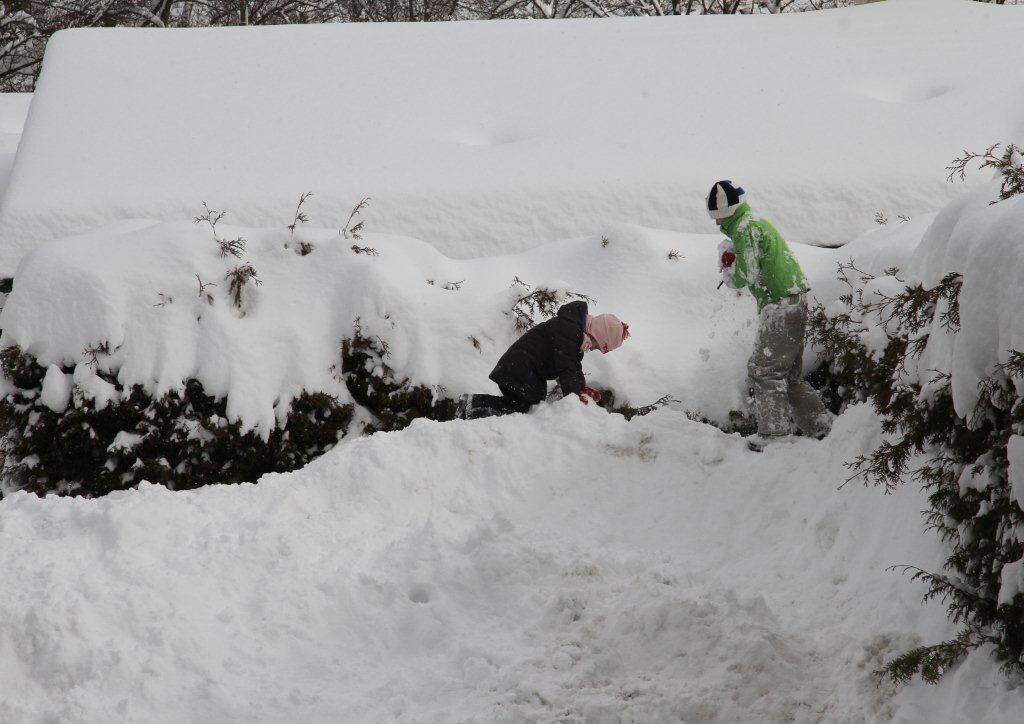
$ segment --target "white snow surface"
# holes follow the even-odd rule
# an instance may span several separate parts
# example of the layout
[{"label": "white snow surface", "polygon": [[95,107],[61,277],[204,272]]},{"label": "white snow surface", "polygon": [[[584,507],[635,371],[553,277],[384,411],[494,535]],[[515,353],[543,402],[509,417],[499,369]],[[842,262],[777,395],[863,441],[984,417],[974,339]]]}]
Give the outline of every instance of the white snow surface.
[{"label": "white snow surface", "polygon": [[1000,687],[983,652],[942,689],[893,691],[876,685],[870,671],[899,651],[947,630],[941,605],[920,606],[921,588],[881,569],[897,561],[936,565],[937,546],[917,526],[920,496],[909,486],[890,497],[854,484],[835,490],[846,474],[841,461],[878,443],[873,411],[863,406],[846,413],[825,443],[800,441],[754,455],[741,440],[666,409],[632,422],[567,399],[527,416],[442,424],[420,421],[404,432],[351,439],[303,470],[247,485],[174,493],[153,485],[95,500],[11,496],[0,505],[0,563],[7,576],[0,593],[0,670],[6,683],[0,716],[5,721],[431,722],[640,721],[1014,721],[1024,702],[1021,692]]},{"label": "white snow surface", "polygon": [[28,93],[0,93],[0,195],[2,195],[11,172],[32,95]]},{"label": "white snow surface", "polygon": [[22,255],[45,239],[89,232],[111,221],[132,217],[171,220],[187,217],[201,200],[231,211],[237,224],[262,227],[279,223],[302,191],[315,191],[313,211],[327,225],[341,224],[359,198],[372,197],[371,221],[378,231],[430,240],[445,255],[463,258],[515,252],[557,238],[583,237],[620,221],[696,233],[710,226],[703,204],[709,186],[719,178],[733,178],[774,215],[787,239],[809,242],[848,241],[871,226],[874,211],[920,216],[956,192],[942,180],[943,169],[964,147],[977,148],[1024,132],[1024,96],[1006,91],[1024,59],[1024,11],[961,0],[894,0],[867,6],[824,12],[733,17],[710,16],[545,22],[417,23],[177,30],[98,29],[63,31],[51,39],[10,186],[0,211],[0,276],[12,275]]},{"label": "white snow surface", "polygon": [[909,278],[934,286],[947,272],[960,272],[963,276],[960,303],[961,332],[954,335],[947,334],[938,316],[932,326],[927,352],[921,360],[920,369],[952,373],[952,388],[955,408],[960,415],[968,416],[978,400],[980,381],[994,372],[997,365],[1007,362],[1011,351],[1024,351],[1024,288],[1024,246],[1021,242],[1021,231],[1024,227],[1024,197],[1018,196],[996,204],[989,203],[998,196],[995,184],[966,195],[943,209],[925,234],[908,265]]},{"label": "white snow surface", "polygon": [[41,402],[55,412],[61,413],[65,411],[71,397],[73,383],[70,375],[64,374],[59,366],[49,364],[44,378],[40,395]]}]

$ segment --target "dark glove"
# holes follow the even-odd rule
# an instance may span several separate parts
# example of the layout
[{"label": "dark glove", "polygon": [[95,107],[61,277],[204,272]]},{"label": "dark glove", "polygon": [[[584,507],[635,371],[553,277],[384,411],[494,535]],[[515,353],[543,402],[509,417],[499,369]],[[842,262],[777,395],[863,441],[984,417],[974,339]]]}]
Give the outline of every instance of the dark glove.
[{"label": "dark glove", "polygon": [[721,268],[726,269],[731,268],[735,261],[736,257],[735,253],[731,251],[726,251],[722,253],[720,262]]},{"label": "dark glove", "polygon": [[595,403],[599,403],[602,398],[602,394],[599,392],[587,386],[583,386],[579,394],[579,398],[584,405],[589,404],[588,398],[593,400]]}]

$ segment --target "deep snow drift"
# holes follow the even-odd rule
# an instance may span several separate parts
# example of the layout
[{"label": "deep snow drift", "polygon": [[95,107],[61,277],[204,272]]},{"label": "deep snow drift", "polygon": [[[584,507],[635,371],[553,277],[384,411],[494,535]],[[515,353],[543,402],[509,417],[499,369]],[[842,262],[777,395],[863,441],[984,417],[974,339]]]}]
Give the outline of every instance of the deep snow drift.
[{"label": "deep snow drift", "polygon": [[875,210],[919,216],[952,197],[942,170],[961,149],[1021,135],[1024,97],[1006,91],[1008,79],[993,68],[1024,67],[1024,11],[960,0],[892,0],[870,6],[804,14],[649,18],[590,21],[340,25],[251,29],[64,31],[52,38],[0,220],[0,276],[12,276],[23,253],[45,239],[90,231],[107,222],[132,217],[172,220],[189,217],[201,199],[232,211],[234,222],[247,226],[277,225],[302,191],[315,190],[313,213],[327,225],[340,224],[358,199],[373,196],[372,222],[378,231],[424,238],[448,256],[469,257],[514,252],[554,239],[590,235],[621,221],[694,233],[708,227],[702,201],[713,180],[737,176],[775,215],[785,236],[800,241],[848,241],[871,225]]},{"label": "deep snow drift", "polygon": [[7,687],[0,715],[5,721],[121,721],[316,722],[791,721],[1016,722],[1024,704],[1024,693],[1008,689],[983,652],[974,655],[938,689],[913,686],[894,697],[869,676],[887,657],[948,631],[940,605],[919,606],[921,588],[882,568],[894,563],[938,564],[937,545],[920,531],[918,493],[908,486],[890,497],[854,484],[835,490],[846,473],[840,462],[878,443],[872,411],[859,406],[842,417],[825,443],[803,442],[754,455],[741,440],[666,410],[630,422],[566,399],[528,416],[443,424],[418,421],[401,433],[351,440],[301,471],[248,485],[175,493],[153,486],[96,500],[11,497],[1,505],[0,563],[7,575],[0,593],[0,672]]},{"label": "deep snow drift", "polygon": [[[0,595],[0,671],[10,693],[0,711],[5,721],[339,721],[798,721],[917,718],[915,709],[868,676],[884,659],[918,640],[941,635],[946,625],[940,607],[919,607],[920,590],[881,568],[906,559],[933,565],[935,547],[917,529],[918,497],[908,488],[889,498],[854,484],[836,492],[842,460],[877,442],[871,411],[860,407],[844,417],[826,443],[801,442],[754,456],[741,440],[666,410],[631,422],[566,399],[530,415],[466,423],[416,423],[405,432],[352,440],[296,474],[266,477],[260,484],[173,493],[154,486],[93,501],[16,496],[4,502],[0,526],[0,565],[9,573]],[[964,686],[994,688],[987,672]]]}]

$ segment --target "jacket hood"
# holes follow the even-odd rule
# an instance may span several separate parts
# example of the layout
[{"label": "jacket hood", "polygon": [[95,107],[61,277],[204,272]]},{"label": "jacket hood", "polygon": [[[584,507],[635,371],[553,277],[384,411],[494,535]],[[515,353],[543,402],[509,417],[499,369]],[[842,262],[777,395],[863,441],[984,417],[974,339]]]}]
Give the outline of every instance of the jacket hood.
[{"label": "jacket hood", "polygon": [[577,300],[566,304],[560,307],[557,314],[558,317],[577,323],[583,329],[585,325],[588,312],[588,306],[585,301]]},{"label": "jacket hood", "polygon": [[724,220],[720,226],[721,231],[730,237],[733,235],[735,228],[742,217],[750,213],[750,206],[746,203],[742,203],[731,216]]}]

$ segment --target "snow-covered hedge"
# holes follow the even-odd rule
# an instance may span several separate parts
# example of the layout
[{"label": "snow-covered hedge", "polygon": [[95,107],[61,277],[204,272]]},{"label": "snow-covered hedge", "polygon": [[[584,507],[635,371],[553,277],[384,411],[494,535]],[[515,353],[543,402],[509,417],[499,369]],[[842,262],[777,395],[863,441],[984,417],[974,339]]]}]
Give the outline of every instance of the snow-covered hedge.
[{"label": "snow-covered hedge", "polygon": [[[669,392],[710,417],[721,420],[740,403],[754,313],[748,300],[717,290],[716,236],[681,234],[629,226],[609,227],[603,235],[556,242],[519,255],[473,260],[450,260],[422,240],[364,232],[361,239],[348,238],[337,229],[300,225],[292,235],[284,219],[277,228],[249,228],[179,222],[128,222],[85,236],[45,243],[23,261],[0,319],[4,346],[18,346],[42,365],[73,369],[86,362],[128,387],[138,383],[158,396],[196,378],[212,396],[227,398],[227,417],[266,434],[285,417],[288,403],[303,391],[320,391],[352,401],[338,368],[342,340],[352,337],[356,320],[365,337],[387,343],[388,365],[402,377],[453,396],[491,387],[487,377],[498,357],[518,335],[513,308],[526,290],[515,279],[534,287],[586,293],[598,312],[613,312],[630,322],[634,337],[616,354],[586,357],[585,370],[597,384],[616,390],[623,401],[644,404]],[[247,285],[240,308],[233,303],[228,274],[248,264],[258,276]],[[824,274],[835,254],[815,247],[798,247],[800,259]],[[246,243],[240,257],[221,255],[221,245],[241,238]],[[681,323],[696,319],[697,335]]]},{"label": "snow-covered hedge", "polygon": [[[552,313],[557,303],[575,293],[590,298],[594,312],[615,312],[632,325],[629,343],[611,355],[588,354],[583,365],[590,385],[610,392],[611,406],[629,416],[660,400],[728,430],[743,424],[746,401],[746,368],[756,317],[752,300],[717,289],[716,236],[684,234],[625,226],[610,227],[601,235],[557,242],[514,256],[466,260],[450,260],[423,241],[367,232],[358,213],[340,228],[313,227],[293,200],[292,213],[275,228],[231,227],[222,211],[197,204],[195,222],[126,221],[89,235],[46,242],[25,258],[0,318],[8,358],[6,432],[12,436],[6,468],[34,490],[63,490],[89,480],[78,492],[94,494],[147,479],[178,487],[258,478],[261,473],[298,466],[336,442],[350,416],[354,431],[397,430],[416,418],[449,419],[461,393],[496,391],[486,375],[525,323]],[[834,260],[854,252],[871,268],[904,261],[919,237],[920,220],[902,225],[898,239],[872,234],[839,251],[793,245],[820,299],[835,297]],[[93,431],[74,448],[77,456],[38,460],[51,434],[84,421]],[[291,445],[296,415],[327,427],[322,435]],[[230,457],[247,457],[253,464],[209,462]],[[196,436],[220,448],[197,452]]]},{"label": "snow-covered hedge", "polygon": [[[486,375],[526,322],[549,314],[572,293],[586,294],[595,311],[613,311],[631,322],[634,337],[612,356],[588,355],[585,366],[591,385],[614,391],[615,405],[628,414],[669,395],[696,416],[724,424],[744,406],[745,366],[754,316],[751,302],[715,290],[715,238],[614,226],[604,235],[561,242],[514,257],[456,262],[418,240],[367,233],[358,214],[341,229],[312,228],[299,207],[291,223],[265,229],[232,227],[221,211],[200,205],[196,222],[124,222],[91,235],[47,242],[25,258],[0,319],[7,362],[4,428],[10,436],[6,470],[33,490],[69,490],[93,494],[151,479],[176,487],[256,479],[261,473],[298,466],[336,442],[351,417],[359,430],[397,430],[416,417],[450,419],[459,393],[494,391]],[[325,429],[294,444],[292,430],[302,419]],[[82,440],[54,447],[52,435],[66,436],[84,430]],[[802,247],[808,261],[823,261],[830,252]]]},{"label": "snow-covered hedge", "polygon": [[284,424],[263,437],[253,430],[243,431],[240,422],[227,420],[224,400],[209,395],[198,381],[188,379],[183,388],[155,397],[138,384],[127,389],[84,365],[76,368],[72,381],[55,365],[46,370],[12,346],[2,354],[3,371],[12,389],[0,403],[0,428],[6,441],[1,472],[8,485],[42,495],[53,492],[91,497],[137,486],[143,480],[163,484],[173,489],[187,489],[210,483],[235,483],[256,480],[265,473],[295,470],[330,448],[345,434],[354,407],[324,393],[303,393],[290,403]]}]

